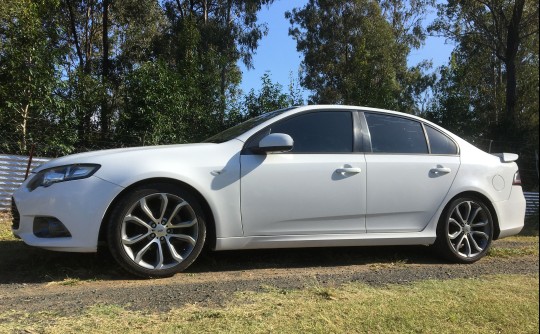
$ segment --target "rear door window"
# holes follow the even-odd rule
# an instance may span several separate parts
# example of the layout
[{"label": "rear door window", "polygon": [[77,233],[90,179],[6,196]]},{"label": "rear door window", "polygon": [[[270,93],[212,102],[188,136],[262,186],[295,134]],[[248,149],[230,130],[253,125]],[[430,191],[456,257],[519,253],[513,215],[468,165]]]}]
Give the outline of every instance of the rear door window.
[{"label": "rear door window", "polygon": [[365,114],[371,138],[372,152],[375,153],[414,154],[428,154],[428,148],[423,128],[420,122],[400,117],[382,114],[366,113]]}]

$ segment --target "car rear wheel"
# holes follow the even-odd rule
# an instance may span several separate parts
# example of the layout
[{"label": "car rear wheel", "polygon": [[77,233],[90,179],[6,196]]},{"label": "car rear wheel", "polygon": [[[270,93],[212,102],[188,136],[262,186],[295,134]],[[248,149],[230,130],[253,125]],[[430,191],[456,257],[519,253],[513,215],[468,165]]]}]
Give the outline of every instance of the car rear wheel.
[{"label": "car rear wheel", "polygon": [[108,228],[108,238],[109,248],[113,256],[123,268],[135,275],[145,277],[165,277],[170,276],[187,268],[199,255],[205,242],[206,230],[204,215],[196,198],[187,191],[169,184],[151,184],[142,186],[132,190],[118,202],[112,213]]},{"label": "car rear wheel", "polygon": [[484,204],[482,200],[472,197],[462,197],[452,201],[443,213],[439,221],[437,232],[437,239],[435,245],[441,255],[451,261],[461,263],[472,263],[482,258],[488,251],[492,243],[494,225],[491,213],[488,207]]}]

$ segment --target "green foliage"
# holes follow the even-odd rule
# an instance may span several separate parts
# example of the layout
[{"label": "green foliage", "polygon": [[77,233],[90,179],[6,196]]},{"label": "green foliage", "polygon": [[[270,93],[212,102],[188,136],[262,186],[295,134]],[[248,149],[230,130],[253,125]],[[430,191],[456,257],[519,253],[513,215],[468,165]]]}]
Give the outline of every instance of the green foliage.
[{"label": "green foliage", "polygon": [[62,47],[57,23],[52,18],[60,3],[54,0],[32,1],[9,0],[1,4],[0,19],[0,120],[2,126],[0,130],[0,145],[3,149],[17,153],[26,153],[31,142],[43,142],[42,153],[48,152],[52,146],[64,153],[70,149],[70,133],[63,130],[70,127],[69,118],[64,117],[65,103],[59,96],[61,89],[59,66],[62,61]]},{"label": "green foliage", "polygon": [[127,145],[135,143],[141,145],[153,145],[169,143],[184,143],[201,140],[201,134],[209,133],[205,127],[207,115],[202,110],[190,106],[191,99],[189,82],[184,82],[181,75],[171,70],[162,62],[147,62],[130,74],[126,79],[124,93],[124,104],[127,112],[121,114],[117,126],[117,141]]},{"label": "green foliage", "polygon": [[[244,106],[245,110],[243,112],[246,118],[251,118],[273,110],[281,109],[286,107],[303,104],[302,98],[295,93],[295,91],[290,91],[289,94],[283,93],[283,87],[278,83],[273,83],[271,80],[270,75],[267,71],[261,78],[261,89],[256,93],[253,88],[244,98]],[[294,85],[295,84],[291,83],[291,90]]]},{"label": "green foliage", "polygon": [[[253,54],[267,31],[267,27],[256,18],[261,7],[271,5],[274,0],[36,0],[5,0],[0,3],[0,152],[26,154],[32,142],[37,143],[38,154],[53,156],[84,150],[118,146],[181,143],[200,140],[248,118],[275,109],[304,103],[301,89],[293,79],[287,88],[271,81],[269,72],[261,78],[261,86],[244,94],[239,90],[242,75],[237,64],[241,61],[249,68],[253,67]],[[520,146],[520,153],[538,151],[538,68],[538,1],[517,1],[496,0],[476,1],[452,0],[438,5],[439,17],[429,29],[455,41],[457,45],[450,64],[440,69],[438,81],[428,73],[431,65],[427,60],[409,68],[406,60],[411,51],[422,46],[426,36],[422,21],[435,0],[309,0],[305,6],[285,14],[291,24],[290,33],[304,57],[300,85],[312,91],[311,102],[365,105],[421,114],[474,141],[500,138]],[[514,74],[516,90],[514,96],[507,90]],[[532,165],[534,158],[523,155],[520,160]],[[510,109],[515,111],[510,124],[507,116]],[[511,22],[520,22],[513,31]],[[509,106],[509,95],[514,104]]]},{"label": "green foliage", "polygon": [[304,54],[302,84],[313,92],[312,101],[319,103],[339,103],[388,108],[411,112],[416,109],[414,96],[428,88],[422,74],[425,64],[410,70],[407,67],[407,57],[411,47],[418,47],[424,40],[420,17],[428,1],[415,1],[416,7],[406,7],[402,1],[382,1],[380,6],[378,2],[367,0],[341,0],[337,1],[317,0],[310,0],[305,7],[285,13],[291,24],[289,33],[297,42],[297,49]]},{"label": "green foliage", "polygon": [[[472,1],[458,0],[452,0],[438,5],[438,18],[428,29],[455,41],[458,46],[456,50],[464,66],[473,70],[468,75],[473,77],[464,81],[464,90],[471,86],[477,97],[471,104],[470,109],[474,109],[477,114],[493,114],[493,108],[496,116],[491,118],[492,131],[505,140],[518,141],[523,139],[516,136],[523,124],[530,124],[531,109],[535,108],[533,114],[538,114],[538,87],[538,18],[539,2],[520,0],[511,1],[503,0]],[[482,108],[478,108],[476,101],[490,101]],[[523,95],[528,97],[527,102],[522,99]],[[528,73],[534,75],[534,79]]]}]

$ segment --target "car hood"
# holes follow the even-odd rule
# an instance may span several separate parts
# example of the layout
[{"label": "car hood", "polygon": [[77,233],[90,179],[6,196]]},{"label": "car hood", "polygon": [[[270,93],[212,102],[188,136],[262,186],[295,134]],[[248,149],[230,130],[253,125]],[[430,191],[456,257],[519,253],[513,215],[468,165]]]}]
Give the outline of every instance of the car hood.
[{"label": "car hood", "polygon": [[149,159],[156,159],[160,160],[169,156],[173,156],[178,157],[187,154],[199,154],[213,150],[217,148],[218,144],[208,143],[198,143],[196,144],[189,144],[167,145],[138,147],[114,149],[87,152],[70,155],[51,160],[35,168],[32,172],[35,173],[45,169],[72,164],[106,164],[113,163],[118,165],[143,162]]}]

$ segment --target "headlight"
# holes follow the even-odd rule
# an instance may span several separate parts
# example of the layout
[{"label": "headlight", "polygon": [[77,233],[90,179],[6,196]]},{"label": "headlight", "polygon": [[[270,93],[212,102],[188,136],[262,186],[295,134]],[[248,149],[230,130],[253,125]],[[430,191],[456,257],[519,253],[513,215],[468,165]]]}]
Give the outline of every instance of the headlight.
[{"label": "headlight", "polygon": [[94,164],[72,164],[74,165],[60,166],[43,170],[37,173],[27,185],[28,189],[31,191],[41,186],[47,187],[55,183],[86,178],[94,174],[100,167],[100,165]]}]

